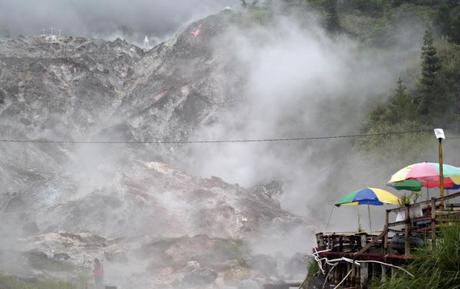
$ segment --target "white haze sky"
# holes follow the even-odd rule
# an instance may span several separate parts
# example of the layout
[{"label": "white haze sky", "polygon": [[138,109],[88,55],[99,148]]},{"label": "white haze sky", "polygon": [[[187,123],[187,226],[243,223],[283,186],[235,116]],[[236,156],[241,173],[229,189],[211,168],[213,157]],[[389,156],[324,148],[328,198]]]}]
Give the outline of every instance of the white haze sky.
[{"label": "white haze sky", "polygon": [[196,18],[221,10],[227,6],[236,7],[240,2],[235,0],[110,0],[0,0],[0,28],[8,30],[12,35],[25,34],[25,35],[42,33],[43,29],[51,29],[60,30],[64,33],[70,35],[112,35],[126,29],[133,34],[163,37],[174,32],[182,24]]}]

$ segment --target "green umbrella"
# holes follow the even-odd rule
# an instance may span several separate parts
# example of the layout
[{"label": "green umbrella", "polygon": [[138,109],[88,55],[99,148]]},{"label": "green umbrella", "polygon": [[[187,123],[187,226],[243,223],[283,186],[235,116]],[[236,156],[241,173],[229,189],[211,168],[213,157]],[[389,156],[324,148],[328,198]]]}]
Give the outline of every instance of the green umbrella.
[{"label": "green umbrella", "polygon": [[421,183],[417,180],[413,179],[407,179],[409,180],[405,180],[388,184],[390,186],[398,190],[407,190],[417,192],[421,191],[422,187],[423,187]]}]

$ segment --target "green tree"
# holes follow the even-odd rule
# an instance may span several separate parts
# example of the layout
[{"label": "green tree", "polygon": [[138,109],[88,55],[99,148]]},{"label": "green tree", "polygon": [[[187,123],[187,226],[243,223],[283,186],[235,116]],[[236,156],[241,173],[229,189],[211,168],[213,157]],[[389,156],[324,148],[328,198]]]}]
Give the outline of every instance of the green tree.
[{"label": "green tree", "polygon": [[393,124],[398,123],[404,120],[414,120],[416,117],[416,108],[413,97],[407,92],[407,89],[402,80],[399,77],[397,84],[397,86],[390,100],[387,110],[387,118],[389,122]]},{"label": "green tree", "polygon": [[240,0],[242,7],[246,8],[250,7],[254,7],[258,4],[258,0],[253,0],[251,4],[250,4],[245,0]]},{"label": "green tree", "polygon": [[444,35],[447,36],[448,40],[456,44],[460,44],[460,2],[454,1],[448,1],[441,4],[438,10],[435,20],[440,32]]},{"label": "green tree", "polygon": [[386,104],[381,104],[374,108],[371,112],[369,116],[369,123],[370,127],[376,127],[382,125],[394,125],[413,121],[417,119],[416,106],[414,100],[401,79],[398,79],[397,85],[394,91],[389,100]]},{"label": "green tree", "polygon": [[447,3],[443,3],[438,10],[435,20],[435,22],[439,28],[440,32],[444,35],[449,36],[451,32],[450,33],[451,25],[450,12],[451,8]]},{"label": "green tree", "polygon": [[460,6],[458,6],[451,10],[450,9],[449,18],[449,35],[448,33],[449,40],[457,44],[460,44]]},{"label": "green tree", "polygon": [[438,74],[441,68],[441,64],[435,47],[434,47],[432,34],[430,30],[425,30],[424,40],[422,48],[422,73],[420,81],[418,100],[417,102],[419,115],[426,119],[428,119],[433,116],[433,113],[437,112],[441,109],[442,99],[442,95],[441,87],[439,84]]},{"label": "green tree", "polygon": [[325,2],[326,18],[326,29],[331,33],[336,33],[340,31],[341,30],[338,13],[337,8],[337,0],[326,0]]},{"label": "green tree", "polygon": [[346,2],[345,6],[346,5],[350,7],[359,11],[365,12],[368,14],[380,14],[384,9],[387,1],[389,0],[350,0]]}]

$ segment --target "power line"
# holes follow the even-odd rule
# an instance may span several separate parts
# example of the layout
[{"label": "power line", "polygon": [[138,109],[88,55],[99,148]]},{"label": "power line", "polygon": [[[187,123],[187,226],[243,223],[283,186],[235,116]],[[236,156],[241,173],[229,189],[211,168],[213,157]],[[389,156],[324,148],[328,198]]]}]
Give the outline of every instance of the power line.
[{"label": "power line", "polygon": [[86,141],[82,140],[58,140],[36,139],[0,139],[0,143],[25,143],[48,144],[208,144],[231,143],[251,143],[274,142],[287,142],[310,141],[319,140],[342,139],[363,138],[379,136],[401,135],[427,133],[432,130],[416,130],[414,131],[390,132],[363,134],[357,134],[339,135],[327,136],[305,137],[279,138],[244,139],[231,139],[209,140],[172,140],[164,139],[141,141],[132,140],[134,141],[100,140],[90,140]]}]

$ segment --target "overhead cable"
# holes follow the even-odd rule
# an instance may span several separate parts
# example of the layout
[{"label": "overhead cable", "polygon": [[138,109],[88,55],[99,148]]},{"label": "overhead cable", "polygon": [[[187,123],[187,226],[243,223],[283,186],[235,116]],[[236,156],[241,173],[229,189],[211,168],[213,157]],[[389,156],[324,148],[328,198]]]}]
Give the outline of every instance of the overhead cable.
[{"label": "overhead cable", "polygon": [[187,140],[171,140],[167,139],[147,140],[70,140],[61,140],[39,139],[20,139],[6,138],[0,139],[0,143],[25,143],[48,144],[201,144],[224,143],[251,143],[274,142],[288,142],[311,141],[319,140],[342,139],[364,138],[380,136],[402,135],[413,134],[417,134],[431,132],[428,130],[415,130],[413,131],[385,132],[378,133],[358,134],[332,135],[328,136],[312,136],[283,138],[266,138],[232,139],[207,139],[195,140],[191,139]]}]

